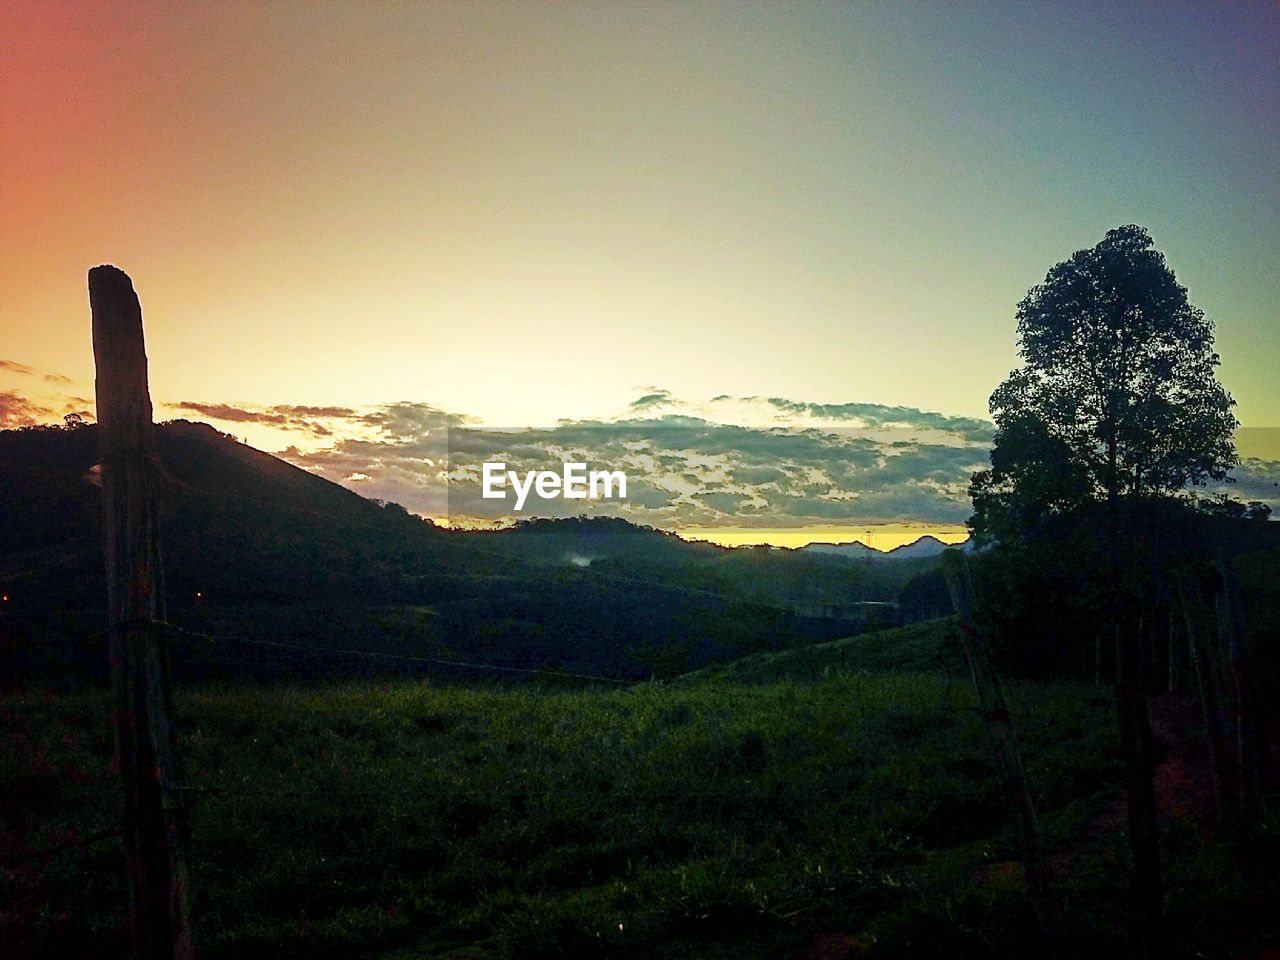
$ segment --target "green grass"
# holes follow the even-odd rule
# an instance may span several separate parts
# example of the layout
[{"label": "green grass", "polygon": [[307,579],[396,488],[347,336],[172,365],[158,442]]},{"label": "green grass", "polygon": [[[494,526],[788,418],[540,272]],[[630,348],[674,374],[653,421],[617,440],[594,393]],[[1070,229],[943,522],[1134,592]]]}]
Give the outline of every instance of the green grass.
[{"label": "green grass", "polygon": [[740,683],[756,683],[786,680],[802,683],[811,683],[834,671],[848,673],[869,672],[928,673],[967,676],[952,616],[776,652],[757,653],[725,664],[713,665],[686,675],[688,679],[720,678]]},{"label": "green grass", "polygon": [[[978,871],[1017,856],[968,683],[938,674],[871,675],[828,671],[818,682],[748,684],[713,678],[598,692],[435,686],[408,682],[185,690],[177,697],[191,828],[192,879],[201,958],[378,957],[412,960],[566,957],[791,957],[823,937],[883,957],[1017,954],[1034,926],[1018,882],[977,882]],[[5,859],[92,833],[118,817],[105,695],[7,697],[0,705],[0,781]],[[6,867],[2,946],[12,955],[119,957],[128,952],[120,924],[127,902],[117,841],[107,839]],[[1028,685],[1012,690],[1026,755],[1051,841],[1068,841],[1119,779],[1109,699],[1091,687]],[[1076,916],[1105,935],[1114,918],[1117,838],[1084,855],[1081,881],[1067,885]]]}]

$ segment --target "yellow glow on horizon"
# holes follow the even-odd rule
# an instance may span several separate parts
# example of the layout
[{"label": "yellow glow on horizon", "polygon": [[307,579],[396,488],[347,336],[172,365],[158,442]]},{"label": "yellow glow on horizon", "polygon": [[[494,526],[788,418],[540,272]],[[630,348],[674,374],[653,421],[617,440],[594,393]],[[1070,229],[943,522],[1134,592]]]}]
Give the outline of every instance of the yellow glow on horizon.
[{"label": "yellow glow on horizon", "polygon": [[514,525],[512,521],[481,519],[463,516],[442,517],[432,516],[426,516],[425,519],[429,520],[436,526],[447,529],[471,531],[479,530],[484,531],[492,531],[506,529]]},{"label": "yellow glow on horizon", "polygon": [[[917,523],[892,523],[855,526],[821,526],[762,528],[734,527],[686,527],[668,531],[687,541],[705,541],[728,547],[763,544],[794,549],[813,543],[849,543],[857,541],[883,552],[911,543],[925,536],[932,536],[947,544],[959,544],[969,538],[969,531],[961,524],[940,525]],[[458,530],[497,530],[511,527],[513,523],[458,516],[448,517],[426,517],[439,527]]]},{"label": "yellow glow on horizon", "polygon": [[859,541],[875,549],[886,552],[900,546],[913,542],[923,536],[930,535],[945,543],[960,543],[968,538],[968,531],[963,525],[897,524],[870,524],[859,526],[815,526],[792,528],[698,527],[688,527],[674,531],[685,540],[704,540],[724,546],[738,546],[765,543],[780,547],[797,548],[810,543],[847,543]]}]

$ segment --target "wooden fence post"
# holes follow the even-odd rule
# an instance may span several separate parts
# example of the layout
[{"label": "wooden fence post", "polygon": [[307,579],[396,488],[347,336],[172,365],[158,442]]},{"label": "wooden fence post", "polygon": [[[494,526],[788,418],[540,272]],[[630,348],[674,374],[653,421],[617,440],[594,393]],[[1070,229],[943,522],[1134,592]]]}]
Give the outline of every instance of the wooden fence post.
[{"label": "wooden fence post", "polygon": [[1011,805],[1020,834],[1027,886],[1045,942],[1060,946],[1065,943],[1067,936],[1064,914],[1044,847],[1008,704],[986,641],[973,618],[968,570],[963,553],[957,549],[948,549],[941,554],[943,568],[959,624],[964,655],[978,697],[980,714],[993,746],[1006,797]]},{"label": "wooden fence post", "polygon": [[1176,581],[1176,587],[1183,613],[1187,638],[1188,655],[1206,727],[1217,810],[1219,821],[1235,825],[1239,818],[1239,797],[1232,784],[1223,732],[1224,709],[1221,700],[1221,688],[1220,671],[1215,653],[1201,629],[1201,620],[1203,603],[1198,582],[1189,574],[1180,574]]},{"label": "wooden fence post", "polygon": [[113,684],[117,758],[124,789],[124,839],[130,894],[133,947],[136,960],[191,960],[194,956],[185,852],[186,822],[182,806],[167,642],[155,621],[163,619],[162,574],[153,479],[158,469],[140,307],[129,276],[107,264],[89,270],[88,281],[95,363],[107,578],[109,647]]},{"label": "wooden fence post", "polygon": [[1233,704],[1235,745],[1239,767],[1240,803],[1243,828],[1252,828],[1260,817],[1261,781],[1270,778],[1270,746],[1265,725],[1261,719],[1255,690],[1250,678],[1251,645],[1248,641],[1233,564],[1224,552],[1214,563],[1220,579],[1219,590],[1215,598],[1221,642],[1227,653],[1227,679]]}]

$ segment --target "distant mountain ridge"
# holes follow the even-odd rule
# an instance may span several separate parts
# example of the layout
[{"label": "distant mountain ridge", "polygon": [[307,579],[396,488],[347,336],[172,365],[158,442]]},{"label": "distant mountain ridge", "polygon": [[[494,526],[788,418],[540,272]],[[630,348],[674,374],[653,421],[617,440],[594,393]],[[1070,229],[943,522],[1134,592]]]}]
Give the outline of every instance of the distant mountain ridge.
[{"label": "distant mountain ridge", "polygon": [[954,547],[967,551],[972,549],[971,539],[958,544],[948,544],[931,535],[925,535],[912,542],[896,547],[888,551],[880,551],[856,540],[846,543],[815,542],[800,548],[798,552],[851,559],[886,560],[899,560],[928,558],[938,556],[946,549]]}]

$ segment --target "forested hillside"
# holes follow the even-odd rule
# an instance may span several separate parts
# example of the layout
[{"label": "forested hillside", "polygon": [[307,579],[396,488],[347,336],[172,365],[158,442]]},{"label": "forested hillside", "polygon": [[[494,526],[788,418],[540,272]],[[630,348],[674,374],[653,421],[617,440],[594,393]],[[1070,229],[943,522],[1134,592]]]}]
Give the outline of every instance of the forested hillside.
[{"label": "forested hillside", "polygon": [[[537,521],[494,532],[445,530],[410,515],[396,505],[375,503],[201,424],[173,420],[157,428],[167,620],[177,628],[172,649],[180,677],[306,677],[449,669],[473,676],[486,664],[503,673],[547,669],[631,678],[674,673],[700,664],[847,635],[905,618],[937,615],[939,603],[896,605],[907,581],[936,564],[929,559],[877,564],[771,548],[726,549],[610,519]],[[63,684],[105,676],[100,610],[103,594],[99,487],[95,486],[96,427],[86,425],[0,432],[0,519],[9,534],[0,553],[0,577],[6,592],[4,628],[12,649],[6,669],[12,683],[31,672]],[[373,659],[335,650],[395,655]]]}]

